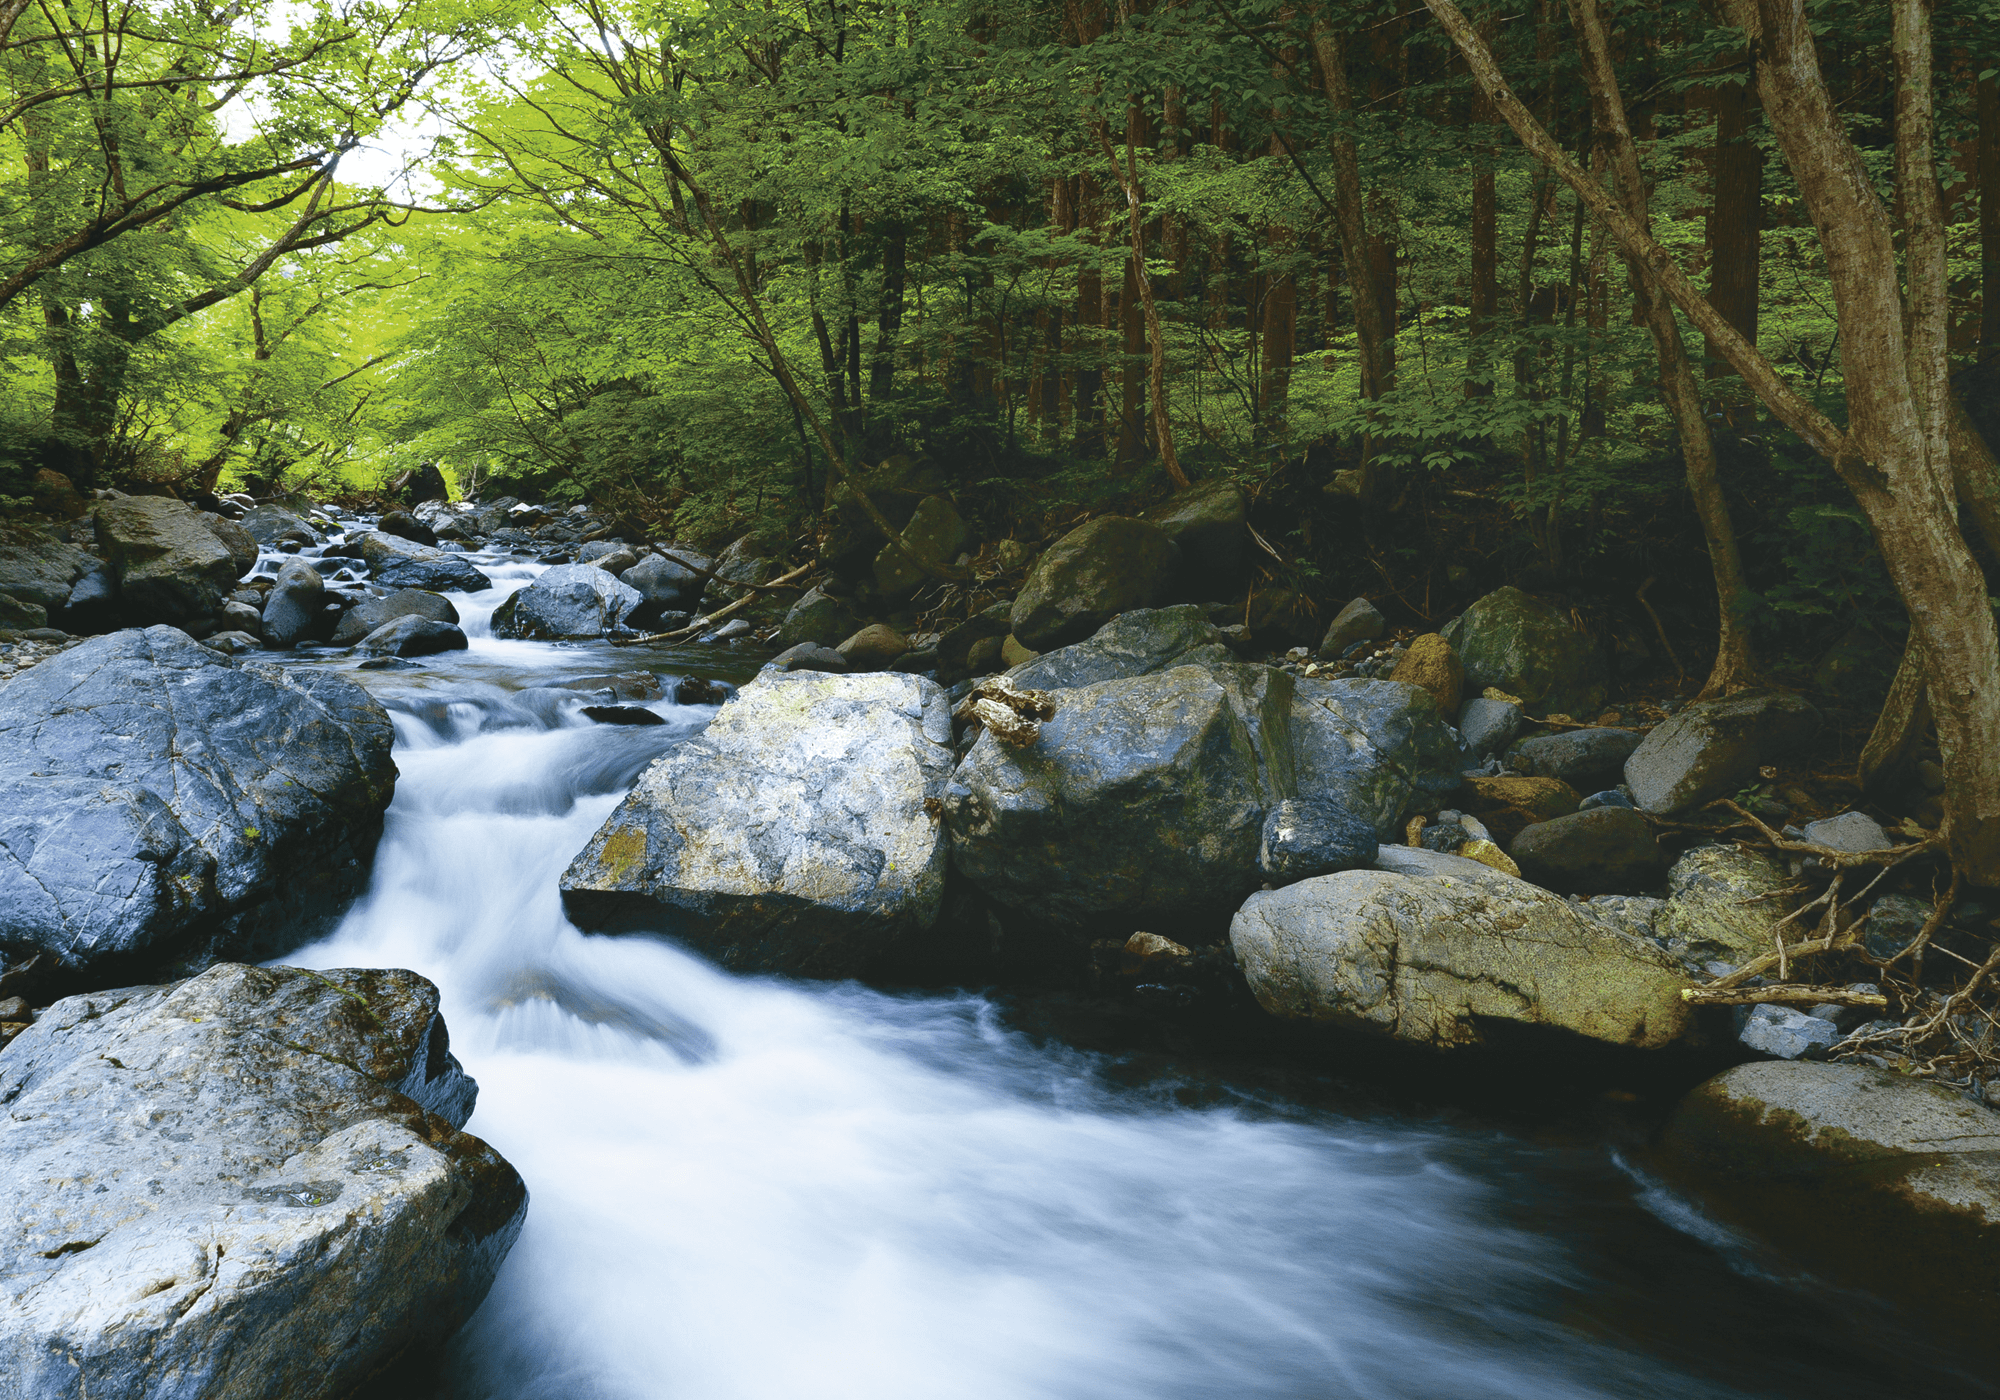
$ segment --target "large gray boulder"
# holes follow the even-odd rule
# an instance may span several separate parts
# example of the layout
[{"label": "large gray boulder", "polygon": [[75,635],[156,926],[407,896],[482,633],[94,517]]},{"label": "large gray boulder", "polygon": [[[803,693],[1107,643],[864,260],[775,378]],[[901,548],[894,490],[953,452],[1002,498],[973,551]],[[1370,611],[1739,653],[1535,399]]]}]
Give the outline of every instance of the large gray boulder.
[{"label": "large gray boulder", "polygon": [[1863,1065],[1768,1060],[1740,1065],[1707,1081],[1684,1099],[1666,1134],[1667,1166],[1684,1183],[1701,1191],[1704,1206],[1759,1233],[1815,1271],[1907,1302],[1916,1313],[1991,1353],[1994,1309],[2000,1305],[2000,1114],[1936,1083]]},{"label": "large gray boulder", "polygon": [[814,587],[801,597],[787,613],[773,644],[785,649],[804,644],[831,649],[859,629],[862,621],[844,599],[829,595]]},{"label": "large gray boulder", "polygon": [[732,969],[824,977],[854,976],[892,941],[931,928],[943,897],[947,854],[936,811],[951,769],[950,718],[944,692],[928,679],[900,673],[853,675],[767,669],[726,701],[706,730],[656,760],[561,878],[567,915],[583,928],[609,931],[656,930],[679,936]]},{"label": "large gray boulder", "polygon": [[133,624],[169,623],[197,629],[212,627],[223,600],[241,574],[231,550],[206,523],[207,518],[184,503],[164,497],[132,496],[100,503],[95,515],[98,542],[118,581],[121,612]]},{"label": "large gray boulder", "polygon": [[1032,745],[1014,747],[984,731],[955,772],[945,806],[955,868],[995,900],[1053,924],[1096,937],[1130,925],[1161,933],[1220,919],[1260,882],[1258,855],[1266,809],[1297,792],[1290,733],[1292,678],[1269,668],[1240,665],[1209,668],[1189,666],[1056,692],[1056,711]]},{"label": "large gray boulder", "polygon": [[1231,945],[1253,993],[1267,1012],[1286,1019],[1335,1026],[1438,1049],[1479,1045],[1493,1022],[1556,1028],[1614,1046],[1656,1050],[1686,1041],[1694,1030],[1690,1011],[1679,995],[1686,981],[1677,966],[1654,946],[1540,888],[1465,858],[1410,847],[1383,846],[1375,869],[1343,872],[1250,895],[1230,925]]},{"label": "large gray boulder", "polygon": [[671,560],[660,554],[650,553],[619,575],[620,580],[639,592],[643,602],[632,611],[633,625],[648,626],[664,612],[692,612],[698,608],[708,580],[698,570],[707,570],[713,563],[707,556],[680,545],[670,545],[667,550],[675,557]]},{"label": "large gray boulder", "polygon": [[172,1395],[224,1400],[361,1395],[390,1362],[438,1349],[478,1306],[519,1231],[528,1199],[519,1175],[483,1141],[462,1132],[477,1090],[450,1053],[435,986],[410,971],[309,971],[224,964],[183,983],[86,994],[55,1003],[0,1054],[0,1268],[8,1303],[0,1317],[0,1389],[17,1400],[147,1400]]},{"label": "large gray boulder", "polygon": [[304,547],[320,543],[319,535],[295,514],[275,504],[266,503],[255,506],[238,523],[265,549],[275,550],[288,540]]},{"label": "large gray boulder", "polygon": [[1086,640],[1041,655],[1009,671],[1010,678],[1020,687],[1032,689],[1065,689],[1158,672],[1184,665],[1209,667],[1234,663],[1236,659],[1200,606],[1185,604],[1161,609],[1138,609],[1120,614]]},{"label": "large gray boulder", "polygon": [[438,623],[457,624],[460,619],[455,606],[441,595],[421,589],[405,589],[357,605],[344,614],[331,637],[332,644],[338,646],[352,645],[383,625],[399,617],[413,615]]},{"label": "large gray boulder", "polygon": [[1416,811],[1435,811],[1455,789],[1471,759],[1434,699],[1417,686],[1391,681],[1337,681],[1298,679],[1291,715],[1292,746],[1297,760],[1297,796],[1335,804],[1372,824],[1383,839],[1397,839],[1406,818]]},{"label": "large gray boulder", "polygon": [[1147,515],[1180,550],[1179,593],[1197,599],[1228,597],[1241,591],[1247,541],[1248,497],[1234,481],[1223,478],[1192,486]]},{"label": "large gray boulder", "polygon": [[1516,588],[1507,586],[1476,601],[1441,631],[1463,664],[1467,691],[1474,694],[1493,686],[1520,699],[1532,714],[1565,713],[1580,717],[1595,713],[1605,695],[1606,671],[1603,659],[1588,637],[1576,630],[1560,612]]},{"label": "large gray boulder", "polygon": [[366,692],[327,671],[290,671],[256,660],[233,661],[168,626],[94,638],[0,684],[0,946],[24,955],[42,952],[73,977],[142,974],[224,954],[269,956],[327,929],[364,886],[396,776],[389,716]]},{"label": "large gray boulder", "polygon": [[292,560],[281,565],[263,610],[261,634],[266,644],[273,649],[286,649],[307,638],[319,627],[327,596],[323,578],[319,572],[304,561]]},{"label": "large gray boulder", "polygon": [[592,564],[571,564],[551,568],[504,601],[492,615],[491,626],[494,636],[525,639],[560,640],[599,637],[621,625],[642,600],[638,591]]},{"label": "large gray boulder", "polygon": [[1179,549],[1156,524],[1126,517],[1104,516],[1090,521],[1051,545],[1036,563],[1015,600],[1011,616],[1011,632],[1022,645],[1037,652],[1085,639],[1115,616],[1130,609],[1150,607],[1167,595],[1179,564]]},{"label": "large gray boulder", "polygon": [[52,612],[66,605],[77,582],[101,563],[85,550],[37,531],[0,523],[0,590],[21,602],[39,606]]},{"label": "large gray boulder", "polygon": [[903,549],[892,542],[884,545],[873,563],[877,592],[886,599],[903,599],[932,578],[915,560],[921,560],[935,567],[949,568],[971,540],[970,530],[948,497],[935,494],[923,499],[899,536]]},{"label": "large gray boulder", "polygon": [[1639,808],[1657,816],[1669,816],[1694,809],[1739,790],[1753,779],[1759,766],[1787,756],[1817,733],[1821,718],[1813,706],[1797,696],[1775,693],[1747,693],[1689,705],[1653,729],[1625,761],[1624,777]]}]

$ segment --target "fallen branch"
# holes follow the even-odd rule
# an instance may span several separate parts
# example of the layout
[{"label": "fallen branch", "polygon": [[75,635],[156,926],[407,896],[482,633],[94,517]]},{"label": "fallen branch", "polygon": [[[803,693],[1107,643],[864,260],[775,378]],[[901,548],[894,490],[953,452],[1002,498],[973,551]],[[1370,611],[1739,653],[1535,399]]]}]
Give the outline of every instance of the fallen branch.
[{"label": "fallen branch", "polygon": [[[625,647],[652,643],[678,641],[701,632],[747,607],[758,595],[750,592],[742,598],[680,629],[630,638],[609,638],[611,645]],[[815,566],[808,562],[764,587],[774,588],[803,576]]]},{"label": "fallen branch", "polygon": [[1843,987],[1787,985],[1752,988],[1721,988],[1710,986],[1684,988],[1681,993],[1682,1000],[1695,1005],[1745,1005],[1768,1004],[1806,1006],[1831,1005],[1884,1008],[1889,1004],[1887,996],[1880,992],[1862,992]]}]

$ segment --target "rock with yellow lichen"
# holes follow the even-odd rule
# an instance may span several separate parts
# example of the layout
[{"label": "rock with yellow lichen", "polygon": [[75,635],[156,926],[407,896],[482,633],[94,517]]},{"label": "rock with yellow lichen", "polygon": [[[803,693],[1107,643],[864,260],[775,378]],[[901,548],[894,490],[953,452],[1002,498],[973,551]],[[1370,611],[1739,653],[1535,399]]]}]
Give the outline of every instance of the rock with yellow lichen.
[{"label": "rock with yellow lichen", "polygon": [[901,936],[931,927],[942,899],[947,859],[940,804],[951,766],[949,707],[942,689],[917,675],[881,672],[857,675],[767,671],[728,700],[706,731],[657,759],[561,878],[565,910],[583,928],[613,932],[652,930],[684,938],[732,969],[834,977],[857,975],[870,958]]}]

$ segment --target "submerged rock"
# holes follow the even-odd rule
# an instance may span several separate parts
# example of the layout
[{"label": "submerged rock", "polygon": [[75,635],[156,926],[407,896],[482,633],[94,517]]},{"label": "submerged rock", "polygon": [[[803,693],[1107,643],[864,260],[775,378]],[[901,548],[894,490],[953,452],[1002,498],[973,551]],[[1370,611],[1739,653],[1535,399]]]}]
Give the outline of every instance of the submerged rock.
[{"label": "submerged rock", "polygon": [[920,677],[896,672],[843,676],[814,671],[765,670],[725,704],[705,731],[657,759],[561,878],[565,910],[582,928],[613,931],[657,930],[683,938],[732,969],[830,977],[854,976],[890,942],[933,925],[943,896],[946,858],[937,805],[950,770],[950,721],[944,691]]},{"label": "submerged rock", "polygon": [[1231,923],[1231,944],[1257,1001],[1274,1016],[1338,1026],[1440,1049],[1476,1045],[1486,1037],[1485,1022],[1510,1022],[1561,1029],[1611,1045],[1657,1050],[1689,1038],[1692,1014],[1678,994],[1686,981],[1674,963],[1656,948],[1560,897],[1471,860],[1410,847],[1384,846],[1378,869],[1349,871],[1251,895]]},{"label": "submerged rock", "polygon": [[224,1400],[357,1395],[391,1361],[438,1348],[478,1307],[520,1229],[527,1195],[518,1174],[485,1143],[462,1132],[477,1090],[450,1053],[435,986],[410,971],[311,971],[224,964],[181,984],[87,994],[54,1003],[0,1057],[0,1270],[9,1299],[0,1316],[0,1369],[7,1395],[25,1400],[135,1400],[176,1394]]},{"label": "submerged rock", "polygon": [[42,950],[71,975],[125,975],[228,952],[269,956],[330,926],[364,885],[396,776],[389,716],[367,693],[333,673],[227,659],[168,626],[95,637],[0,685],[0,944],[23,955]]}]

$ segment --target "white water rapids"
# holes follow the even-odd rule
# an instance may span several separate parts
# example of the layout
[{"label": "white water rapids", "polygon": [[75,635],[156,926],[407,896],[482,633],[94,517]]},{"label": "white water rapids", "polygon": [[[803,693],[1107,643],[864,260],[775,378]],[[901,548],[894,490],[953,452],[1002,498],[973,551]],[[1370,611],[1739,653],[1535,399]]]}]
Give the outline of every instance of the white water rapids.
[{"label": "white water rapids", "polygon": [[473,645],[414,672],[355,673],[393,708],[401,776],[369,893],[330,939],[287,960],[316,966],[407,965],[441,985],[455,1050],[482,1089],[471,1128],[508,1156],[531,1188],[528,1222],[491,1295],[452,1350],[449,1394],[512,1400],[1180,1400],[1195,1397],[1529,1397],[1885,1394],[1886,1359],[1837,1335],[1809,1345],[1790,1335],[1842,1330],[1816,1284],[1763,1278],[1726,1233],[1670,1227],[1672,1198],[1621,1172],[1601,1144],[1551,1144],[1438,1116],[1346,1116],[1242,1091],[1183,1105],[1174,1075],[1121,1075],[1117,1062],[1010,1031],[999,1006],[978,994],[894,995],[857,987],[734,977],[664,940],[582,936],[562,918],[556,880],[646,761],[713,713],[656,702],[669,727],[596,727],[576,713],[584,698],[519,688],[632,664],[611,650],[496,641],[483,634],[490,607],[532,569],[461,607]]}]

